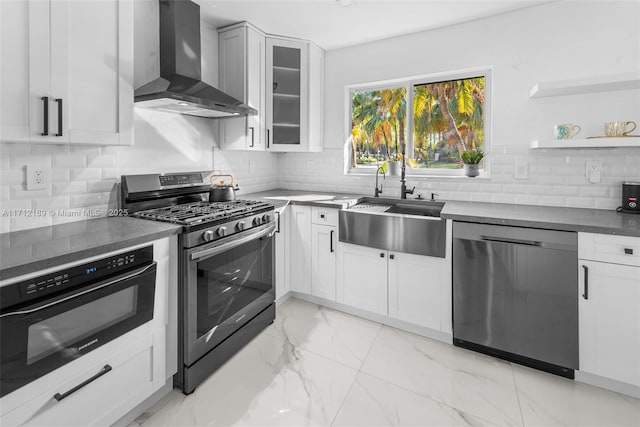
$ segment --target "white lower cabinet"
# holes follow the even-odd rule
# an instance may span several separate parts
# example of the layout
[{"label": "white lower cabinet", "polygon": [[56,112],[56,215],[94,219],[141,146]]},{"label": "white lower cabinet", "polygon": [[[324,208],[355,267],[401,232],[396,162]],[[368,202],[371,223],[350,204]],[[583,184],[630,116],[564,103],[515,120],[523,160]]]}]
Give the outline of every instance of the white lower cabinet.
[{"label": "white lower cabinet", "polygon": [[338,225],[338,209],[318,207],[311,207],[311,269],[311,295],[332,301],[336,301],[336,249]]},{"label": "white lower cabinet", "polygon": [[[139,340],[129,343],[125,350],[105,357],[97,364],[50,389],[44,391],[34,399],[2,417],[2,425],[31,425],[35,426],[52,425],[78,426],[101,425],[108,425],[116,421],[155,391],[154,383],[161,379],[154,376],[154,358],[164,357],[164,343],[154,343],[154,335],[150,333],[150,328],[143,327],[147,332],[139,334]],[[58,401],[53,396],[68,393],[75,387],[90,379],[101,372],[106,372],[88,384]]]},{"label": "white lower cabinet", "polygon": [[338,243],[337,301],[350,306],[387,316],[387,252],[383,250],[344,243]]},{"label": "white lower cabinet", "polygon": [[326,300],[335,301],[336,297],[336,259],[337,227],[338,210],[334,208],[321,208],[302,205],[291,205],[290,232],[291,290],[298,293],[312,295]]},{"label": "white lower cabinet", "polygon": [[291,259],[290,280],[291,290],[297,292],[311,294],[311,207],[302,205],[291,205],[290,231]]},{"label": "white lower cabinet", "polygon": [[337,296],[338,302],[412,324],[443,332],[450,333],[450,291],[451,287],[450,262],[449,258],[439,258],[377,249],[344,243],[338,243],[338,261]]},{"label": "white lower cabinet", "polygon": [[277,301],[291,291],[290,282],[290,259],[291,255],[290,238],[290,225],[289,223],[291,207],[287,206],[276,212],[277,226],[275,236],[275,296]]},{"label": "white lower cabinet", "polygon": [[312,245],[311,249],[312,263],[311,290],[312,295],[329,300],[335,301],[336,297],[336,253],[335,248],[337,236],[336,235],[336,227],[324,225],[312,224]]},{"label": "white lower cabinet", "polygon": [[94,257],[100,258],[153,244],[154,256],[157,266],[153,320],[146,323],[6,395],[0,401],[0,426],[30,425],[35,426],[53,425],[70,426],[111,425],[143,402],[155,392],[167,384],[177,369],[177,235]]},{"label": "white lower cabinet", "polygon": [[441,294],[451,288],[444,285],[451,278],[448,274],[447,263],[446,259],[403,253],[390,253],[388,259],[388,313],[389,317],[440,331],[445,327],[442,323],[443,307],[443,299],[448,299]]},{"label": "white lower cabinet", "polygon": [[579,371],[640,387],[640,265],[640,238],[579,233],[579,240],[579,361]]}]

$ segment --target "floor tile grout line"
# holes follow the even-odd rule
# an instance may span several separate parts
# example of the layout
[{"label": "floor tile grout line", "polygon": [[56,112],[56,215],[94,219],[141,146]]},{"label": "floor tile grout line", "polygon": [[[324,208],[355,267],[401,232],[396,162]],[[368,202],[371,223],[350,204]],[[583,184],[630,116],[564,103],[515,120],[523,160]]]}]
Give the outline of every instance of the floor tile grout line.
[{"label": "floor tile grout line", "polygon": [[522,404],[520,399],[520,395],[517,383],[515,376],[515,373],[514,368],[512,363],[510,363],[510,365],[516,396],[518,403],[518,407],[519,407],[522,425],[523,427],[525,426],[523,410],[522,409]]},{"label": "floor tile grout line", "polygon": [[[453,410],[462,411],[443,400],[437,399],[430,395],[414,390],[408,388],[404,386],[380,377],[375,374],[360,370],[361,373],[416,395],[430,400],[448,407]],[[429,337],[425,337],[411,332],[402,330],[389,325],[382,325],[379,335],[385,327],[386,328],[393,331],[394,333],[399,332],[403,334],[407,334],[418,339],[425,339],[437,342],[439,341]],[[475,417],[488,423],[495,423],[473,412],[463,411]],[[515,377],[513,371],[513,365],[511,362],[505,361],[509,368],[512,374],[512,378],[515,386]],[[523,427],[524,425],[523,416],[519,400],[518,398],[518,407]],[[460,351],[469,352],[470,350],[459,348],[454,346],[454,351]],[[486,358],[499,361],[503,360],[487,355]],[[475,351],[470,353],[478,355]],[[481,356],[485,357],[485,355],[479,354]],[[378,337],[376,337],[377,342]],[[369,353],[367,353],[368,358]]]},{"label": "floor tile grout line", "polygon": [[[359,319],[375,325],[379,327],[377,332],[370,345],[361,363],[359,368],[354,367],[347,364],[341,361],[307,348],[302,348],[298,345],[295,346],[295,349],[311,353],[322,358],[339,364],[345,367],[355,370],[360,371],[364,362],[377,338],[383,326],[382,324],[371,320],[365,319]],[[303,300],[298,300],[300,301],[317,306],[318,308],[323,310],[327,310],[338,313],[343,314],[342,312],[326,307],[321,306],[317,304],[308,302]],[[272,338],[283,339],[276,334],[271,334],[265,331],[261,332]],[[358,316],[351,316],[356,318]]]},{"label": "floor tile grout line", "polygon": [[344,404],[350,393],[354,385],[359,374],[362,373],[362,368],[370,352],[378,338],[383,325],[378,323],[379,326],[378,331],[371,344],[356,373],[352,382],[339,407],[334,416],[332,421],[330,425],[333,426],[344,405]]}]

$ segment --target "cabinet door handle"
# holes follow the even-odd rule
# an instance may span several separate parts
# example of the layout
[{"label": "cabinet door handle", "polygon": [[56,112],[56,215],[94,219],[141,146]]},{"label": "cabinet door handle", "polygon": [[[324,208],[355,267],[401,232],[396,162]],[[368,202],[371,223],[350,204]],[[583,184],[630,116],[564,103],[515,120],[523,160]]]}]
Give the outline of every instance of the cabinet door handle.
[{"label": "cabinet door handle", "polygon": [[395,255],[392,254],[388,257],[393,260],[394,258],[395,260]]},{"label": "cabinet door handle", "polygon": [[634,252],[632,248],[624,248],[624,253],[628,255],[633,255]]},{"label": "cabinet door handle", "polygon": [[281,215],[279,211],[275,211],[275,213],[277,216],[277,226],[276,233],[280,233],[280,217]]},{"label": "cabinet door handle", "polygon": [[267,129],[267,134],[266,147],[269,148],[270,140],[270,131],[271,130]]},{"label": "cabinet door handle", "polygon": [[45,96],[40,98],[43,102],[43,108],[44,106],[43,115],[43,132],[40,134],[43,136],[48,136],[49,132],[48,128],[49,122],[49,113],[48,115],[49,109],[49,97]]},{"label": "cabinet door handle", "polygon": [[251,142],[250,147],[253,148],[254,146],[254,129],[255,131],[254,127],[249,127],[249,128],[251,131]]},{"label": "cabinet door handle", "polygon": [[111,366],[107,364],[96,374],[83,382],[77,385],[71,389],[66,392],[61,394],[57,393],[53,396],[56,401],[60,401],[64,399],[82,388],[112,370]]},{"label": "cabinet door handle", "polygon": [[320,218],[323,219],[325,218],[325,214],[320,214]]},{"label": "cabinet door handle", "polygon": [[333,253],[334,251],[333,244],[334,234],[334,230],[330,230],[330,253]]},{"label": "cabinet door handle", "polygon": [[54,101],[58,104],[58,131],[55,136],[63,136],[63,115],[62,117],[63,111],[63,104],[62,106],[63,101],[60,97]]},{"label": "cabinet door handle", "polygon": [[582,296],[585,300],[588,300],[588,268],[586,265],[582,265],[582,266],[584,270],[584,292]]},{"label": "cabinet door handle", "polygon": [[380,253],[380,257],[383,258],[385,257],[385,254],[384,253]]}]

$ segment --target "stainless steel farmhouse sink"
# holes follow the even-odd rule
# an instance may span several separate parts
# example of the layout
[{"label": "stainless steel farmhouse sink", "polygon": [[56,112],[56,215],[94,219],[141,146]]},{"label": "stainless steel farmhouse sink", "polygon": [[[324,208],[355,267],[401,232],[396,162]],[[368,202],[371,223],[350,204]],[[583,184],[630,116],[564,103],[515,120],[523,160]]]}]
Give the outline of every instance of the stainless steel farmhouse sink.
[{"label": "stainless steel farmhouse sink", "polygon": [[343,242],[389,250],[445,258],[446,221],[440,218],[440,212],[446,203],[417,200],[404,200],[365,197],[349,208],[340,211],[339,216],[340,225],[339,230],[339,240]]}]

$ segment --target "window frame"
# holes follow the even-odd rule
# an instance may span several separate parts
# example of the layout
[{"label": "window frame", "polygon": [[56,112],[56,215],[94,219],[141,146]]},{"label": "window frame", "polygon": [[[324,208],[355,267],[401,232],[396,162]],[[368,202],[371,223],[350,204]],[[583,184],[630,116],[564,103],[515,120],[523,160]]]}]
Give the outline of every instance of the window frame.
[{"label": "window frame", "polygon": [[[413,114],[414,86],[441,82],[445,81],[484,77],[485,81],[484,120],[484,148],[485,156],[479,178],[490,178],[490,150],[492,138],[492,66],[435,73],[409,77],[349,85],[345,85],[345,138],[344,169],[346,175],[372,175],[377,171],[375,166],[362,166],[353,168],[350,166],[352,145],[351,127],[352,123],[352,95],[357,92],[378,90],[391,88],[406,87],[407,95],[406,144],[408,153],[413,151],[413,132],[414,118]],[[412,177],[465,178],[463,169],[413,168],[407,168],[406,175]]]}]

